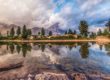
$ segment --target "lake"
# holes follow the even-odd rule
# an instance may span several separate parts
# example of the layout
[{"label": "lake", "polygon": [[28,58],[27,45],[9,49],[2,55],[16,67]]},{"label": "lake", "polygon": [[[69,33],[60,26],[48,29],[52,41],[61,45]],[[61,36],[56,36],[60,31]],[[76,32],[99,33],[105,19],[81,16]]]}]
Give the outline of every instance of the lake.
[{"label": "lake", "polygon": [[13,80],[17,79],[24,78],[24,79],[31,74],[34,75],[35,75],[44,71],[50,72],[61,73],[82,73],[86,75],[92,74],[93,75],[99,75],[110,76],[110,45],[109,43],[105,44],[98,44],[94,42],[85,42],[81,43],[0,43],[0,80]]}]

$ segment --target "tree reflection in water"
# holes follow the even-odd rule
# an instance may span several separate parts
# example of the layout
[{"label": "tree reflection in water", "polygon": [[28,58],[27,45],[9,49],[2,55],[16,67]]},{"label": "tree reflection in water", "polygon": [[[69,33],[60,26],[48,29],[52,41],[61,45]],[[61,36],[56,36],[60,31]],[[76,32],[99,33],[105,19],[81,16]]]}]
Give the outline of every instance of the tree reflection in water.
[{"label": "tree reflection in water", "polygon": [[[56,48],[51,46],[56,46],[56,45],[61,47],[64,46],[66,47],[66,45],[68,49],[71,50],[73,49],[73,47],[77,48],[77,46],[81,46],[80,49],[81,54],[82,58],[87,58],[89,54],[89,48],[88,50],[89,46],[88,43],[63,43],[65,44],[61,43],[52,43],[54,44],[47,43],[49,44],[45,43],[33,43],[33,46],[37,46],[35,45],[39,46],[36,48],[41,49],[42,52],[45,52],[45,48],[53,49],[51,48],[55,49],[53,48]],[[23,54],[23,57],[26,57],[26,54],[29,52],[31,52],[32,46],[31,47],[30,43],[5,43],[6,46],[7,44],[7,50],[10,50],[12,54],[13,54],[15,50],[18,54],[21,53]],[[5,45],[3,43],[1,44],[0,45]]]},{"label": "tree reflection in water", "polygon": [[45,50],[45,44],[41,44],[41,49],[43,53]]},{"label": "tree reflection in water", "polygon": [[10,45],[9,43],[9,47],[12,54],[14,53],[15,46],[12,42]]},{"label": "tree reflection in water", "polygon": [[81,47],[80,50],[82,59],[83,58],[87,58],[89,54],[89,47],[88,43],[81,43]]},{"label": "tree reflection in water", "polygon": [[110,44],[105,44],[104,47],[105,45],[105,50],[106,50],[108,55],[110,55]]},{"label": "tree reflection in water", "polygon": [[11,53],[13,54],[15,50],[18,54],[21,52],[22,52],[24,58],[29,50],[30,52],[32,48],[33,47],[29,44],[24,43],[22,44],[15,43],[11,43],[7,44],[7,51],[9,47]]},{"label": "tree reflection in water", "polygon": [[30,44],[23,44],[21,45],[23,56],[25,57],[28,51],[31,51],[32,48]]},{"label": "tree reflection in water", "polygon": [[21,46],[18,44],[17,46],[16,44],[16,49],[18,53],[19,54],[21,50]]},{"label": "tree reflection in water", "polygon": [[100,50],[104,49],[103,48],[103,45],[99,45]]}]

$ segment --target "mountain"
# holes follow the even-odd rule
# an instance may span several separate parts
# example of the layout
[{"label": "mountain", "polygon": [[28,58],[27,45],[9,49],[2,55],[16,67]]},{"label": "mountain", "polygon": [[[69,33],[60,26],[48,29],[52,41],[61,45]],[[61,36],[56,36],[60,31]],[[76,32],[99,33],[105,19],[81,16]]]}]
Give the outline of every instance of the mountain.
[{"label": "mountain", "polygon": [[13,26],[16,30],[17,26],[18,25],[13,24],[10,24],[0,23],[0,32],[5,35],[6,33],[7,35],[7,31],[9,31]]},{"label": "mountain", "polygon": [[[55,34],[61,34],[65,32],[66,31],[64,31],[59,28],[59,26],[60,28],[59,23],[56,23],[52,25],[48,28],[46,29],[45,30],[46,35],[48,35],[49,31],[52,31],[54,35]],[[32,29],[33,35],[39,34],[37,33],[40,32],[41,30],[41,28],[35,27],[33,28]]]},{"label": "mountain", "polygon": [[[45,30],[46,35],[48,35],[49,31],[52,31],[54,35],[55,34],[61,34],[65,32],[59,28],[59,26],[60,28],[59,23],[56,23],[52,25],[48,28],[46,29]],[[8,30],[9,32],[11,28],[14,27],[15,29],[16,30],[18,26],[19,25],[11,24],[0,23],[0,32],[4,35],[6,35]],[[40,33],[41,29],[42,28],[37,27],[33,27],[32,29],[32,33],[33,35],[37,35],[39,31]]]},{"label": "mountain", "polygon": [[60,29],[59,23],[56,23],[54,24],[47,29],[51,31],[55,33],[53,34],[61,34],[65,32],[65,31]]}]

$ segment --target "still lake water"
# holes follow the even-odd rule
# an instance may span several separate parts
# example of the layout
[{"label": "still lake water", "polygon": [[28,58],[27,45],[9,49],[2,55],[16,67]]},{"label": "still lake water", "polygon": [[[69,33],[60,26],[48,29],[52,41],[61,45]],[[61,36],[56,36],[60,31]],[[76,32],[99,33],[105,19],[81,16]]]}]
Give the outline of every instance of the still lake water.
[{"label": "still lake water", "polygon": [[44,44],[46,43],[0,43],[0,67],[2,67],[7,66],[11,64],[15,64],[21,62],[23,63],[23,66],[16,68],[8,70],[8,69],[4,71],[2,70],[0,70],[0,77],[8,77],[6,78],[12,77],[10,78],[19,77],[24,77],[30,73],[32,74],[37,73],[42,70],[45,71],[45,70],[52,71],[60,71],[75,72],[86,73],[84,74],[95,72],[106,74],[110,74],[110,44],[100,44],[100,45],[96,43],[60,43],[49,44],[51,43]]}]

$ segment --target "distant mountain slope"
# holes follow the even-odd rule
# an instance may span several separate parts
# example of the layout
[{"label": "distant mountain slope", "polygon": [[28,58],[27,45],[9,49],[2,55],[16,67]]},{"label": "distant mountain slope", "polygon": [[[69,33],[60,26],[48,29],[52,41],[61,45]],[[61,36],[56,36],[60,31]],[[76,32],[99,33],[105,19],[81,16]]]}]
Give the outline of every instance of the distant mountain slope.
[{"label": "distant mountain slope", "polygon": [[[51,32],[52,30],[53,34],[61,34],[65,32],[59,28],[59,23],[56,23],[54,24],[48,28],[46,30],[45,28],[45,33],[48,34],[50,30]],[[33,30],[32,31],[35,36],[36,33],[37,35],[40,30],[41,32],[41,28],[35,27],[31,29]]]},{"label": "distant mountain slope", "polygon": [[0,23],[0,32],[3,34],[7,34],[7,30],[8,32],[13,26],[16,30],[17,26],[18,25],[12,24],[8,25],[10,24]]},{"label": "distant mountain slope", "polygon": [[[48,28],[46,29],[45,30],[46,35],[48,35],[49,31],[52,31],[54,35],[55,34],[61,34],[65,32],[59,28],[59,23],[56,23],[52,25]],[[7,31],[11,31],[10,30],[13,26],[15,29],[16,30],[18,26],[14,24],[10,24],[0,23],[0,32],[3,34],[7,34]],[[37,27],[33,27],[35,28],[32,28],[32,33],[33,35],[37,35],[39,31],[40,33],[41,29],[42,28]]]}]

